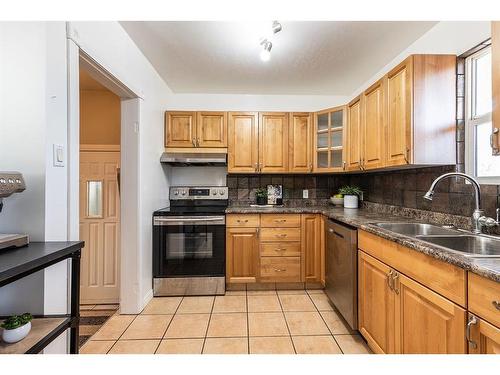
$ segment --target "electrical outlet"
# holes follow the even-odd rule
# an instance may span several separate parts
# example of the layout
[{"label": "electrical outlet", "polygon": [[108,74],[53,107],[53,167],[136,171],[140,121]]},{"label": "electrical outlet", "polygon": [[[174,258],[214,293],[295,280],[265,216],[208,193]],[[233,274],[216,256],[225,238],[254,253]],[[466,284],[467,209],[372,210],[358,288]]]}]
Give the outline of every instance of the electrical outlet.
[{"label": "electrical outlet", "polygon": [[302,194],[304,199],[308,199],[309,196],[308,191],[309,190],[305,189],[303,190],[303,194]]}]

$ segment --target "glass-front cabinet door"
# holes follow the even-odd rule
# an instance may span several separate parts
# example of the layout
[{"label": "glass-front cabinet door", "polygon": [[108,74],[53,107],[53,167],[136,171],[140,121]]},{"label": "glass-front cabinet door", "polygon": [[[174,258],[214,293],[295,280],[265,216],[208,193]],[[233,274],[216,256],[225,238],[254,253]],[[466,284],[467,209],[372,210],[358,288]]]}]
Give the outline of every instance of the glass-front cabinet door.
[{"label": "glass-front cabinet door", "polygon": [[316,113],[315,118],[315,129],[314,140],[315,144],[314,151],[314,172],[340,172],[345,170],[345,153],[344,149],[345,139],[345,106],[341,106],[322,111]]}]

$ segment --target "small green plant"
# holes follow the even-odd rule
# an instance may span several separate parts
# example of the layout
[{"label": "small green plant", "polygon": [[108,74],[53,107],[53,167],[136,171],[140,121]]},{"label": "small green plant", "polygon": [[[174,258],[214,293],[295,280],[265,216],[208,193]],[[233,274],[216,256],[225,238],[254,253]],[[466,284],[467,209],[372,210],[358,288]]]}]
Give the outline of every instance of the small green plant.
[{"label": "small green plant", "polygon": [[25,313],[21,315],[14,315],[7,318],[1,325],[1,327],[7,330],[10,330],[18,328],[30,322],[33,318],[31,314],[29,313]]},{"label": "small green plant", "polygon": [[362,190],[357,186],[353,186],[344,186],[340,188],[338,192],[344,196],[347,195],[354,195],[359,196],[362,194]]},{"label": "small green plant", "polygon": [[255,196],[258,198],[267,198],[268,194],[267,189],[261,188],[260,188],[255,191]]}]

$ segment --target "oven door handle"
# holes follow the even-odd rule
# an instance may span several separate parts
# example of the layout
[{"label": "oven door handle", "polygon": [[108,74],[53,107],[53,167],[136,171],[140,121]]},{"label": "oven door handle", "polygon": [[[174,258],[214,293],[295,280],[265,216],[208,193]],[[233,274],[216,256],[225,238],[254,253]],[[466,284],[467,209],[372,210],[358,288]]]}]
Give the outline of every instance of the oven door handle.
[{"label": "oven door handle", "polygon": [[225,224],[225,216],[220,216],[218,217],[198,217],[194,218],[178,217],[164,218],[166,217],[154,217],[154,225],[185,225],[190,223],[213,222],[218,222],[215,224],[221,224],[221,225]]}]

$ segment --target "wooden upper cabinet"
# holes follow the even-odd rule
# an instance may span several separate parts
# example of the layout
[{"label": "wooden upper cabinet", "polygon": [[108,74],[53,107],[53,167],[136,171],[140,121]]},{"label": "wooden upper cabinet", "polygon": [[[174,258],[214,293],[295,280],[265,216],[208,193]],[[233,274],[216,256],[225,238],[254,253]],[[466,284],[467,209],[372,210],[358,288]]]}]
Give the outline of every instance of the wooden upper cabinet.
[{"label": "wooden upper cabinet", "polygon": [[398,353],[407,354],[467,354],[467,349],[465,337],[465,327],[466,313],[464,309],[429,289],[399,273],[394,285],[397,296],[396,323],[399,328],[401,340],[396,349]]},{"label": "wooden upper cabinet", "polygon": [[197,112],[196,130],[196,140],[198,147],[210,148],[214,147],[219,148],[223,148],[227,147],[227,112]]},{"label": "wooden upper cabinet", "polygon": [[493,21],[491,24],[491,44],[492,58],[491,62],[492,68],[492,151],[493,155],[500,155],[500,79],[500,21]]},{"label": "wooden upper cabinet", "polygon": [[226,279],[228,283],[256,283],[259,275],[259,249],[258,228],[226,228]]},{"label": "wooden upper cabinet", "polygon": [[259,113],[259,172],[288,172],[288,113],[268,112],[263,113]]},{"label": "wooden upper cabinet", "polygon": [[228,173],[256,173],[258,169],[259,138],[258,133],[258,112],[230,112],[228,116]]},{"label": "wooden upper cabinet", "polygon": [[376,259],[361,251],[358,251],[358,324],[359,330],[366,339],[372,350],[376,353],[381,353],[392,354],[396,352],[395,299],[395,295],[389,286],[389,280],[391,268]]},{"label": "wooden upper cabinet", "polygon": [[346,149],[345,145],[346,139],[346,106],[341,106],[320,111],[315,114],[313,137],[313,170],[316,172],[341,172],[345,170],[346,166]]},{"label": "wooden upper cabinet", "polygon": [[191,148],[196,147],[196,140],[195,136],[196,130],[196,112],[173,112],[167,111],[165,114],[166,129],[165,134],[165,147],[182,147]]},{"label": "wooden upper cabinet", "polygon": [[301,217],[301,244],[304,256],[304,281],[307,282],[322,283],[322,260],[324,256],[324,241],[321,240],[325,233],[321,231],[322,226],[321,223],[321,215],[311,214],[303,214]]},{"label": "wooden upper cabinet", "polygon": [[412,141],[412,69],[411,58],[408,58],[387,74],[387,102],[388,106],[387,117],[386,165],[388,166],[409,164],[411,160],[410,150]]},{"label": "wooden upper cabinet", "polygon": [[386,79],[381,79],[363,93],[362,106],[363,113],[362,114],[362,148],[362,165],[363,169],[367,169],[380,168],[384,166],[386,135],[385,117],[386,119],[385,92]]},{"label": "wooden upper cabinet", "polygon": [[289,172],[312,172],[313,165],[312,164],[312,117],[310,113],[290,113],[289,122]]},{"label": "wooden upper cabinet", "polygon": [[361,101],[361,97],[358,97],[349,103],[347,110],[347,161],[347,170],[351,171],[354,170],[361,170],[362,168],[361,162],[362,154],[362,120]]}]

